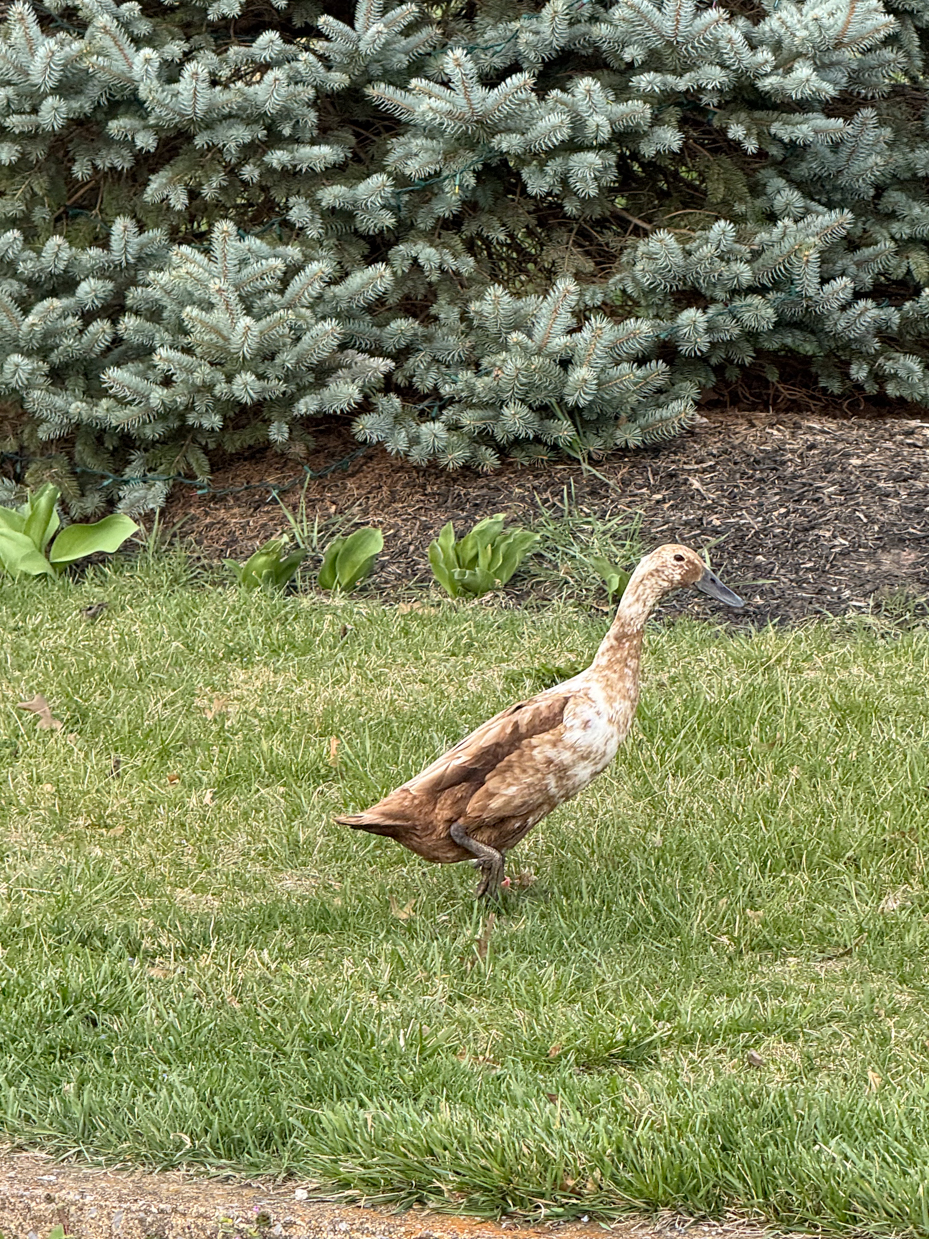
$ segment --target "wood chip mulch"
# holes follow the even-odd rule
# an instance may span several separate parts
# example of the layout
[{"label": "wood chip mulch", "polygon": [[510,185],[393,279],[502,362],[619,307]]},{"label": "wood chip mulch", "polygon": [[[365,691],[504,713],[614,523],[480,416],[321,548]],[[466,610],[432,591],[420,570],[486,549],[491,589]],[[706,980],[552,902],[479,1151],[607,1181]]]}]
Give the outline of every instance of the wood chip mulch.
[{"label": "wood chip mulch", "polygon": [[[795,621],[817,614],[861,611],[890,598],[920,600],[929,595],[929,422],[908,417],[873,419],[726,412],[701,421],[693,432],[662,445],[617,453],[586,471],[573,462],[529,470],[509,463],[491,474],[414,467],[372,447],[347,465],[307,484],[304,497],[306,518],[378,524],[387,543],[373,581],[387,593],[430,579],[425,547],[449,518],[462,533],[476,520],[501,510],[527,522],[542,510],[559,511],[568,486],[578,511],[597,516],[640,515],[646,547],[672,540],[711,550],[712,562],[724,580],[750,600],[740,622]],[[210,558],[244,558],[259,544],[287,527],[281,508],[265,486],[224,496],[198,495],[193,487],[177,486],[171,496],[163,521]],[[217,469],[212,488],[259,483],[292,484],[281,500],[297,511],[303,489],[302,466],[268,451]],[[306,463],[314,472],[336,464],[359,448],[342,427],[322,432]],[[721,615],[723,608],[685,599],[692,613]]]}]

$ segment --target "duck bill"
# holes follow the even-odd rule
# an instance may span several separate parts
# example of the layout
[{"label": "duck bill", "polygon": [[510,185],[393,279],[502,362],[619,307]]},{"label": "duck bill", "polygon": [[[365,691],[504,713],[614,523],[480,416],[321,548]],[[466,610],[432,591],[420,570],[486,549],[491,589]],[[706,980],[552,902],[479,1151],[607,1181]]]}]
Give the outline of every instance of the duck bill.
[{"label": "duck bill", "polygon": [[705,569],[701,578],[693,584],[696,588],[707,595],[724,603],[729,606],[739,608],[744,606],[743,600],[737,595],[726,587],[709,569]]}]

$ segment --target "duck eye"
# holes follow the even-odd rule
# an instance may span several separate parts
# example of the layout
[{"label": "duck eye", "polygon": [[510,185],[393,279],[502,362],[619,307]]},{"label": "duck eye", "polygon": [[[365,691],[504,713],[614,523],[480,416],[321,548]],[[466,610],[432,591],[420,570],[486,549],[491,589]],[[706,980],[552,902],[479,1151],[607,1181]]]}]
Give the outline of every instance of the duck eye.
[{"label": "duck eye", "polygon": [[674,559],[679,562],[683,562],[685,557],[681,554],[675,554]]}]

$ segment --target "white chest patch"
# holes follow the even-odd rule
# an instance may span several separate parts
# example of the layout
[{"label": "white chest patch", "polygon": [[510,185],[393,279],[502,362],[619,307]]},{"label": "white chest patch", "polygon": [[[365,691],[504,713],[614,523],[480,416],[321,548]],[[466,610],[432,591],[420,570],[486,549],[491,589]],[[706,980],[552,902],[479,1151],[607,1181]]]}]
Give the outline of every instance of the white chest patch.
[{"label": "white chest patch", "polygon": [[565,730],[559,774],[563,796],[572,796],[581,791],[610,764],[630,726],[635,708],[635,702],[626,703],[626,708],[617,707],[617,703],[600,699],[600,694],[593,688],[587,693],[578,695],[571,703],[565,715]]}]

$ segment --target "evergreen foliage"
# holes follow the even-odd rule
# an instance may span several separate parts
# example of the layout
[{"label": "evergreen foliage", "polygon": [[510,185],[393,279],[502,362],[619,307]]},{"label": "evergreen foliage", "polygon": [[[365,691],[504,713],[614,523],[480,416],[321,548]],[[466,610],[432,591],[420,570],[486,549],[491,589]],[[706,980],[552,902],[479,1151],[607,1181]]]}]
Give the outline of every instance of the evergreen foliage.
[{"label": "evergreen foliage", "polygon": [[[0,390],[4,441],[47,453],[66,445],[76,465],[124,474],[120,505],[135,512],[163,501],[166,473],[208,474],[210,449],[265,441],[296,451],[318,417],[351,414],[358,436],[415,460],[493,468],[503,452],[530,461],[564,450],[580,455],[673,434],[688,422],[699,390],[751,363],[770,365],[788,354],[807,358],[829,390],[879,392],[927,405],[929,112],[924,81],[929,0],[487,0],[441,0],[436,4],[294,0],[16,0],[0,30]],[[59,481],[77,511],[100,505],[93,484],[80,499],[72,476]]]}]

